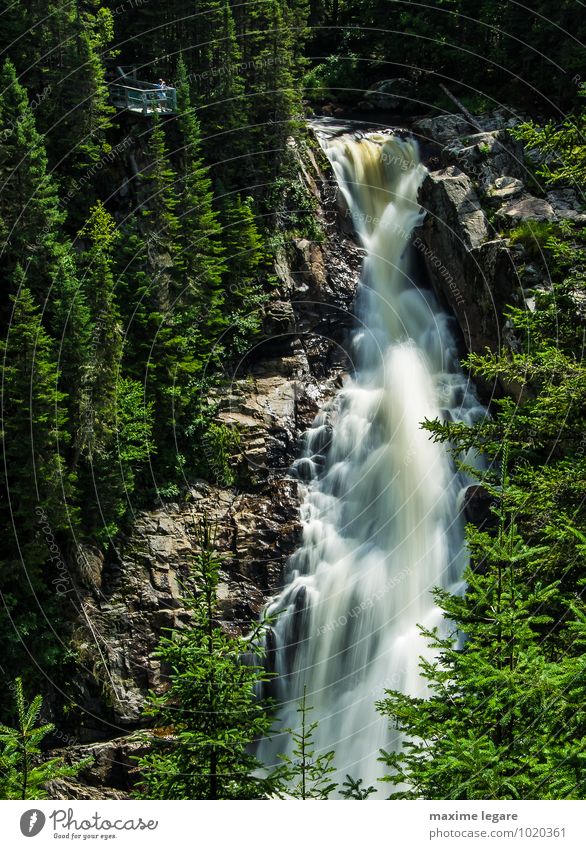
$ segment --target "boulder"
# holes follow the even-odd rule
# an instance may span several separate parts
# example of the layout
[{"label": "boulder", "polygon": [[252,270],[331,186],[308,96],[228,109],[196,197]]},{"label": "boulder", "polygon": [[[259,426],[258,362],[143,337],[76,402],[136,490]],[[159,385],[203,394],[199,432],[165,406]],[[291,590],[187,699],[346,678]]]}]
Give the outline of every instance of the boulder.
[{"label": "boulder", "polygon": [[77,570],[80,580],[88,587],[97,590],[101,588],[104,563],[104,553],[95,546],[87,544],[80,543],[74,556],[77,566]]},{"label": "boulder", "polygon": [[453,236],[459,239],[466,250],[477,247],[489,239],[488,226],[487,221],[471,181],[465,173],[454,165],[439,171],[429,173],[420,192],[419,199],[426,211],[435,219],[438,226],[449,228]]},{"label": "boulder", "polygon": [[366,108],[390,111],[408,111],[416,104],[417,88],[415,82],[402,78],[396,78],[378,82],[365,92],[365,100]]},{"label": "boulder", "polygon": [[475,117],[475,123],[478,129],[483,132],[492,132],[498,130],[502,130],[511,129],[520,123],[529,120],[529,116],[515,112],[506,107],[498,107],[498,108],[479,115]]},{"label": "boulder", "polygon": [[551,206],[557,218],[561,220],[568,220],[582,224],[586,223],[586,212],[583,203],[578,196],[576,191],[571,188],[562,188],[549,191],[546,194],[546,200]]},{"label": "boulder", "polygon": [[483,193],[489,195],[496,181],[505,177],[521,178],[525,171],[523,164],[523,150],[521,142],[513,140],[506,131],[498,130],[497,131],[478,133],[454,140],[445,146],[442,152],[442,159],[445,164],[454,164],[461,168],[467,175],[474,178]]},{"label": "boulder", "polygon": [[470,178],[454,165],[439,171],[429,173],[420,188],[419,200],[427,214],[423,226],[415,233],[414,244],[423,259],[433,286],[441,299],[448,303],[455,314],[461,329],[467,349],[473,352],[483,352],[487,346],[494,348],[500,344],[502,325],[502,310],[517,285],[516,273],[504,240],[492,238],[487,220]]},{"label": "boulder", "polygon": [[145,742],[141,735],[130,735],[87,745],[72,742],[67,749],[56,749],[49,752],[51,756],[63,758],[66,764],[74,764],[87,759],[88,763],[76,777],[55,779],[47,784],[49,798],[56,800],[95,800],[108,799],[119,800],[131,798],[131,792],[134,782],[135,758],[147,751]]},{"label": "boulder", "polygon": [[544,199],[536,197],[526,192],[508,201],[499,208],[496,214],[514,224],[527,220],[546,222],[551,222],[557,220],[557,216],[550,202]]},{"label": "boulder", "polygon": [[524,184],[521,180],[514,177],[504,175],[496,178],[492,184],[488,186],[486,194],[489,198],[501,203],[519,197],[524,191]]},{"label": "boulder", "polygon": [[469,123],[467,119],[461,114],[446,114],[435,117],[420,119],[411,126],[414,133],[425,141],[432,141],[443,146],[457,138],[475,131]]}]

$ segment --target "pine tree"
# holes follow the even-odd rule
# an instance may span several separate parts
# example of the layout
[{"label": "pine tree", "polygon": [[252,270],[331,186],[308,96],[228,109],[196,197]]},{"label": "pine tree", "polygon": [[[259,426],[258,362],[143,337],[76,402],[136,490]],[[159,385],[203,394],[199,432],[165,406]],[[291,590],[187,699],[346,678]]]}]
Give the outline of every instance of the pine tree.
[{"label": "pine tree", "polygon": [[283,731],[291,736],[293,754],[281,755],[281,764],[272,772],[272,777],[275,782],[275,796],[305,800],[311,799],[326,800],[338,793],[341,798],[355,800],[365,800],[377,790],[373,787],[362,788],[363,779],[355,779],[348,774],[341,787],[333,780],[335,752],[332,750],[318,755],[315,750],[314,733],[318,726],[318,721],[309,721],[308,717],[312,707],[307,705],[306,690],[304,686],[303,696],[296,707],[299,720],[298,727]]},{"label": "pine tree", "polygon": [[[146,256],[148,283],[143,304],[152,304],[143,333],[147,398],[154,403],[158,462],[164,485],[182,471],[183,459],[185,427],[194,419],[193,400],[199,393],[193,383],[203,371],[210,346],[210,317],[217,318],[217,309],[210,311],[210,303],[219,277],[215,245],[209,258],[205,252],[210,241],[204,227],[210,228],[212,237],[217,226],[212,211],[204,205],[209,202],[207,173],[197,158],[198,151],[187,148],[184,155],[193,168],[193,173],[180,182],[169,160],[163,123],[155,116],[149,142],[149,167],[146,173],[149,191],[143,214],[149,234]],[[197,198],[187,192],[186,183],[191,187],[203,186],[202,209]],[[140,304],[140,316],[144,315],[144,306]]]},{"label": "pine tree", "polygon": [[262,236],[257,227],[252,198],[248,197],[244,199],[237,195],[226,200],[222,208],[223,232],[223,243],[226,253],[227,269],[224,278],[226,305],[229,310],[230,333],[229,340],[232,347],[239,352],[247,350],[253,337],[260,329],[263,315],[262,306],[267,297],[261,283],[261,277],[269,274],[269,262]]},{"label": "pine tree", "polygon": [[[431,694],[418,700],[399,692],[389,692],[378,708],[391,719],[393,728],[403,739],[401,749],[382,755],[389,771],[385,780],[404,786],[390,798],[461,799],[580,798],[586,785],[573,766],[586,756],[584,744],[584,679],[575,678],[576,657],[550,659],[547,645],[543,646],[543,633],[556,624],[549,610],[560,604],[560,586],[538,580],[528,586],[528,575],[539,575],[544,548],[527,546],[512,521],[495,540],[479,532],[471,533],[472,552],[477,564],[465,574],[468,586],[464,598],[437,592],[437,601],[458,631],[443,639],[435,631],[426,634],[439,660],[421,663],[421,670]],[[557,790],[544,782],[544,775],[556,776]],[[583,621],[583,609],[577,622],[571,608],[565,608],[574,625]],[[466,640],[461,649],[454,640],[458,635]]]},{"label": "pine tree", "polygon": [[227,261],[226,287],[230,303],[244,308],[253,300],[259,289],[259,274],[267,258],[262,236],[257,227],[254,209],[254,200],[250,197],[243,198],[238,194],[226,200],[222,209],[223,231],[223,243],[226,249]]},{"label": "pine tree", "polygon": [[213,207],[213,191],[208,169],[204,163],[201,152],[201,136],[199,123],[191,104],[185,66],[180,62],[178,69],[179,80],[177,92],[178,124],[182,141],[182,179],[180,204],[182,247],[181,261],[189,290],[181,299],[196,306],[200,325],[204,316],[202,332],[206,338],[212,340],[224,329],[222,277],[224,266],[222,258],[223,251],[220,239],[220,226],[217,214]]},{"label": "pine tree", "polygon": [[[3,19],[7,24],[2,46],[4,55],[8,55],[19,71],[20,82],[28,91],[35,109],[38,129],[43,134],[51,163],[61,165],[62,187],[67,192],[75,183],[74,176],[108,150],[105,135],[110,126],[109,119],[114,110],[108,104],[103,57],[113,36],[114,18],[104,3],[90,2],[61,3],[50,0],[15,0],[3,14]],[[85,182],[86,192],[93,187],[90,182]]]},{"label": "pine tree", "polygon": [[[204,131],[203,147],[207,161],[212,165],[219,165],[214,170],[219,191],[225,192],[235,185],[242,185],[242,163],[246,161],[248,112],[245,82],[243,74],[242,54],[236,35],[236,27],[231,6],[228,0],[204,0],[200,5],[200,17],[198,21],[198,40],[201,46],[191,56],[194,66],[193,104],[198,106],[198,111]],[[182,78],[178,72],[178,82]]]},{"label": "pine tree", "polygon": [[280,793],[284,796],[303,800],[312,799],[326,800],[337,788],[336,782],[332,780],[332,773],[336,772],[333,762],[336,753],[332,750],[320,755],[316,754],[313,738],[314,732],[318,725],[317,721],[309,722],[308,715],[313,708],[307,705],[305,687],[303,696],[298,705],[299,725],[298,729],[288,729],[292,739],[292,755],[281,756],[283,762],[277,773],[284,788]]},{"label": "pine tree", "polygon": [[185,603],[192,616],[192,625],[161,639],[156,655],[170,671],[169,688],[161,695],[152,694],[146,714],[156,724],[149,738],[151,751],[139,760],[140,782],[139,797],[158,799],[224,799],[261,798],[273,789],[271,779],[256,774],[260,764],[250,752],[250,746],[259,737],[269,733],[272,720],[265,703],[257,698],[256,691],[269,676],[258,660],[259,631],[248,637],[229,636],[218,623],[217,591],[221,562],[215,551],[210,527],[205,522],[199,531],[199,551],[196,556],[193,579],[194,591],[186,589]]},{"label": "pine tree", "polygon": [[92,343],[92,317],[84,289],[79,279],[77,267],[72,248],[64,245],[57,256],[51,277],[51,297],[47,305],[46,319],[56,342],[56,351],[60,374],[60,390],[67,390],[66,404],[68,413],[69,427],[73,445],[79,445],[83,438],[82,433],[86,393],[84,384],[90,367],[90,361],[93,354]]},{"label": "pine tree", "polygon": [[17,262],[27,261],[29,287],[41,304],[47,296],[49,285],[47,270],[53,263],[56,232],[65,217],[59,208],[56,186],[48,172],[47,157],[42,137],[36,128],[35,117],[28,101],[27,93],[18,80],[14,65],[6,59],[0,79],[3,95],[0,105],[0,181],[0,232],[5,280],[4,291],[10,291],[8,278],[14,271]]},{"label": "pine tree", "polygon": [[147,187],[147,195],[142,204],[141,213],[148,230],[147,254],[154,279],[154,290],[159,311],[164,313],[171,308],[174,298],[173,282],[177,275],[180,251],[180,233],[181,227],[177,211],[179,200],[177,193],[177,176],[170,163],[166,142],[164,125],[157,113],[152,116],[152,127],[148,141],[148,151],[149,164],[142,175]]},{"label": "pine tree", "polygon": [[[17,536],[11,546],[15,559],[21,560],[30,580],[34,583],[40,576],[40,569],[47,557],[46,546],[39,529],[38,519],[39,511],[48,519],[54,533],[66,530],[76,514],[67,502],[72,498],[73,478],[66,471],[61,453],[69,440],[65,407],[65,394],[58,389],[59,374],[53,356],[54,344],[42,326],[39,312],[25,283],[24,273],[17,267],[15,286],[19,293],[12,298],[13,312],[7,337],[0,344],[0,352],[4,362],[3,373],[2,435],[5,468],[3,508],[5,526],[12,527]],[[4,587],[13,586],[14,576]]]},{"label": "pine tree", "polygon": [[87,531],[106,541],[118,531],[127,506],[126,479],[129,470],[121,463],[120,440],[126,441],[120,419],[123,408],[127,434],[136,429],[143,459],[147,457],[149,449],[145,439],[151,428],[151,407],[149,403],[135,411],[136,419],[133,425],[128,418],[128,407],[124,399],[127,390],[136,399],[136,390],[131,382],[125,382],[121,373],[122,349],[122,335],[113,269],[113,255],[119,236],[114,220],[100,201],[91,210],[87,223],[80,232],[80,237],[88,242],[81,261],[81,283],[90,318],[91,338],[81,377],[79,427],[76,437],[74,468],[79,467],[79,478],[84,497],[84,523]]},{"label": "pine tree", "polygon": [[[115,535],[123,522],[136,487],[147,461],[156,450],[152,438],[154,415],[152,398],[146,397],[144,386],[145,350],[150,351],[149,339],[141,339],[141,347],[131,347],[130,355],[134,368],[128,369],[129,355],[123,349],[119,302],[126,305],[128,318],[132,318],[132,303],[126,303],[124,296],[116,297],[119,281],[116,277],[114,262],[119,235],[112,218],[102,205],[98,204],[91,212],[88,222],[80,235],[90,241],[82,262],[83,279],[79,282],[74,276],[65,256],[60,268],[63,274],[55,281],[55,296],[51,312],[54,321],[62,324],[60,354],[63,359],[63,379],[71,374],[70,411],[70,426],[75,446],[72,462],[74,468],[78,466],[83,495],[83,517],[86,530],[104,540]],[[129,335],[127,330],[124,335],[125,346]],[[139,335],[146,329],[141,325]]]},{"label": "pine tree", "polygon": [[472,449],[485,455],[489,464],[480,481],[495,503],[492,526],[482,531],[469,527],[468,539],[472,562],[465,576],[468,587],[463,597],[437,593],[438,603],[456,632],[444,640],[434,632],[426,634],[439,660],[420,666],[431,695],[420,700],[392,691],[379,707],[403,737],[402,749],[384,755],[389,781],[404,786],[393,798],[581,798],[584,792],[584,703],[586,679],[583,674],[585,612],[582,594],[586,537],[584,431],[586,424],[586,377],[584,365],[576,355],[586,330],[585,314],[578,306],[584,285],[584,252],[572,227],[547,237],[544,248],[550,263],[551,290],[538,295],[538,309],[533,313],[519,309],[510,310],[510,320],[517,334],[518,350],[471,355],[466,362],[478,379],[518,386],[520,402],[506,396],[493,401],[493,415],[473,425],[434,422],[425,424],[435,438],[452,444],[456,453]]},{"label": "pine tree", "polygon": [[60,758],[44,759],[41,753],[42,742],[55,728],[49,723],[39,725],[38,721],[42,706],[42,697],[38,694],[28,706],[25,700],[21,678],[16,678],[12,686],[16,707],[17,725],[13,728],[0,724],[0,797],[4,799],[43,799],[48,797],[46,783],[68,777],[74,777],[91,759],[83,760],[72,766],[65,765]]},{"label": "pine tree", "polygon": [[[42,108],[42,117],[49,136],[52,161],[64,165],[68,178],[75,173],[82,175],[85,170],[110,151],[107,135],[115,109],[108,103],[108,91],[105,81],[105,69],[103,59],[114,36],[113,13],[100,3],[91,2],[86,4],[76,3],[64,9],[60,6],[58,15],[66,17],[66,27],[70,35],[60,47],[61,55],[59,65],[49,77],[52,93]],[[87,187],[83,199],[87,201]],[[69,179],[64,186],[69,189]],[[80,197],[77,206],[82,206]]]},{"label": "pine tree", "polygon": [[115,221],[99,201],[91,210],[87,223],[80,232],[80,237],[88,240],[88,248],[84,252],[81,264],[83,290],[91,318],[92,335],[91,340],[91,354],[82,379],[85,395],[82,413],[83,423],[79,434],[78,451],[90,460],[106,452],[111,443],[115,427],[116,395],[122,349],[122,336],[114,290],[115,285],[112,268],[114,247],[118,237]]},{"label": "pine tree", "polygon": [[287,138],[295,131],[294,119],[300,112],[299,88],[295,82],[295,63],[293,48],[295,34],[288,28],[283,6],[279,0],[264,0],[260,3],[248,4],[242,10],[242,37],[241,41],[246,89],[249,95],[249,144],[254,160],[255,184],[260,195],[265,193],[277,174]]}]

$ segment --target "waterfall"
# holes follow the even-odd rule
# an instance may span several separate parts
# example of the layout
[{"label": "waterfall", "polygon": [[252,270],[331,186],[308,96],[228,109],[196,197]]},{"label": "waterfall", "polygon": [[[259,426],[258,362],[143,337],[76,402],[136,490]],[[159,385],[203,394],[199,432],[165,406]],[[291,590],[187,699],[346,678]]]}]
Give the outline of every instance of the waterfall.
[{"label": "waterfall", "polygon": [[[382,772],[378,750],[399,744],[391,739],[387,721],[376,712],[374,704],[390,688],[416,695],[425,692],[419,673],[419,656],[430,654],[417,626],[442,626],[443,620],[430,591],[437,586],[459,592],[466,559],[460,501],[465,481],[456,471],[444,446],[434,443],[419,425],[424,419],[442,418],[469,422],[485,413],[459,368],[455,341],[450,329],[451,319],[440,309],[432,293],[418,287],[411,278],[412,262],[411,232],[423,220],[416,194],[425,175],[415,142],[379,132],[357,139],[349,135],[322,140],[365,254],[356,307],[356,324],[351,343],[352,372],[330,406],[321,412],[306,435],[303,455],[295,464],[307,485],[301,515],[303,530],[301,545],[289,561],[285,589],[269,604],[268,613],[276,616],[273,634],[277,697],[281,705],[279,721],[282,728],[298,726],[297,705],[305,690],[311,720],[320,722],[313,739],[320,754],[335,749],[336,780],[343,781],[346,773],[375,785]],[[273,764],[288,742],[286,733],[261,742],[259,755],[266,764]]]}]

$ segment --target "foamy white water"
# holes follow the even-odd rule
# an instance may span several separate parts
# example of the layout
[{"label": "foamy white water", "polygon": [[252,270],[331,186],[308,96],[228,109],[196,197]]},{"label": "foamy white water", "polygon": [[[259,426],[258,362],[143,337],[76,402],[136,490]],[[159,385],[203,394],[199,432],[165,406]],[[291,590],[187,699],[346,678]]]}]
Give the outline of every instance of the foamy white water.
[{"label": "foamy white water", "polygon": [[[306,688],[307,704],[314,707],[309,719],[320,722],[314,738],[320,752],[335,750],[338,782],[348,773],[375,786],[382,773],[378,750],[399,744],[391,738],[387,721],[376,712],[374,704],[389,687],[413,694],[425,693],[419,673],[419,656],[430,654],[418,628],[443,624],[430,592],[436,586],[458,591],[466,559],[459,497],[466,482],[456,473],[444,446],[434,444],[420,425],[423,420],[441,417],[470,421],[485,414],[459,368],[450,322],[429,291],[420,290],[410,276],[410,234],[423,218],[416,197],[426,169],[419,163],[416,143],[384,134],[372,134],[359,140],[347,135],[323,142],[366,254],[357,301],[357,325],[352,342],[354,370],[331,405],[319,415],[305,440],[305,452],[296,465],[309,481],[302,509],[303,542],[288,564],[288,582],[283,592],[269,605],[269,613],[278,615],[274,629],[277,696],[282,704],[279,717],[282,728],[298,726],[297,704]],[[261,743],[259,757],[271,765],[289,743],[285,733]]]}]

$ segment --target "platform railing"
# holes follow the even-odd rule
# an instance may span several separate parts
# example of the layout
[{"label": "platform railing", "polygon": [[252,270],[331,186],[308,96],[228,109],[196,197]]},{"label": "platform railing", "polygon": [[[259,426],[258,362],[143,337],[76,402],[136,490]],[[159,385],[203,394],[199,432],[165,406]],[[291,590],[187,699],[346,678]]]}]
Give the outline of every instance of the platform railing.
[{"label": "platform railing", "polygon": [[170,88],[161,89],[151,84],[133,80],[132,86],[115,83],[109,85],[111,102],[116,108],[147,116],[156,113],[171,113],[176,112],[176,89]]}]

